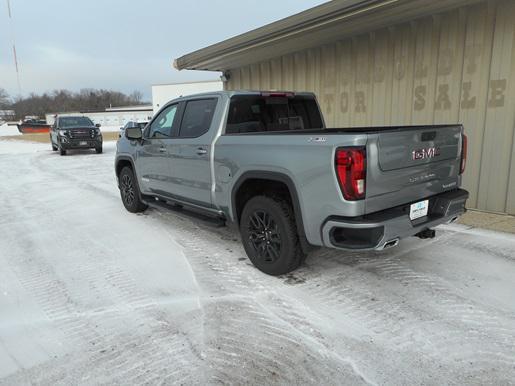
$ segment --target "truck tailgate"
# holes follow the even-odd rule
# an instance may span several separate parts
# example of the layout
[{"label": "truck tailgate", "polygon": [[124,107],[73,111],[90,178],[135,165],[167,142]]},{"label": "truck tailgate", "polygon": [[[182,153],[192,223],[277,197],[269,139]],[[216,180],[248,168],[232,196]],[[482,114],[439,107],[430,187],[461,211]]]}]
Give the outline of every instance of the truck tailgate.
[{"label": "truck tailgate", "polygon": [[367,167],[365,212],[370,213],[400,205],[415,202],[436,194],[455,189],[459,187],[462,133],[463,129],[461,125],[418,127],[391,129],[370,133],[367,143]]}]

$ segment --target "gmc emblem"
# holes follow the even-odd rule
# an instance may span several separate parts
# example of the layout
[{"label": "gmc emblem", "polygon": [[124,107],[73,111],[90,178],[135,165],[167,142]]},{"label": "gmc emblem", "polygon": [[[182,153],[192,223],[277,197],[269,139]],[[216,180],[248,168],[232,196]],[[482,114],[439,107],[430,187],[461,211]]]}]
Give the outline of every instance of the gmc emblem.
[{"label": "gmc emblem", "polygon": [[432,158],[436,157],[440,155],[440,148],[434,147],[429,147],[431,148],[426,148],[414,150],[412,152],[412,159],[414,160],[418,160]]}]

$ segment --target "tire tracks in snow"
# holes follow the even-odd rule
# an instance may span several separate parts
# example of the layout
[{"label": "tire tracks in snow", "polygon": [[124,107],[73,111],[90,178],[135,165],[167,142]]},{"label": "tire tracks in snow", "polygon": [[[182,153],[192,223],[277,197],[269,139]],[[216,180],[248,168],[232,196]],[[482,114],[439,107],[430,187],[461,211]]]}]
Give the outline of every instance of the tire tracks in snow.
[{"label": "tire tracks in snow", "polygon": [[463,248],[474,252],[497,257],[511,261],[515,261],[515,247],[513,247],[514,240],[509,241],[505,239],[510,236],[508,234],[506,237],[497,237],[493,239],[497,243],[487,243],[490,241],[486,238],[483,238],[481,243],[477,241],[477,236],[472,228],[470,231],[457,232],[455,237],[451,240],[448,239],[443,241],[444,244],[453,247]]},{"label": "tire tracks in snow", "polygon": [[[247,383],[252,381],[269,384],[300,383],[314,384],[357,383],[479,383],[511,381],[515,375],[514,316],[467,299],[449,282],[433,274],[424,273],[407,265],[411,256],[445,245],[476,251],[510,260],[510,253],[502,246],[469,243],[463,233],[447,230],[436,240],[418,242],[379,253],[344,253],[324,249],[314,254],[300,270],[281,278],[268,277],[252,267],[233,233],[227,230],[207,227],[185,215],[149,210],[145,220],[157,228],[165,228],[172,238],[180,242],[201,290],[198,309],[185,314],[182,323],[163,310],[157,299],[138,283],[116,262],[124,260],[105,255],[106,247],[86,239],[76,247],[88,252],[71,273],[55,272],[51,256],[37,254],[38,243],[29,244],[10,261],[27,292],[32,293],[50,320],[77,349],[65,356],[17,373],[0,382],[19,383],[69,384],[74,382],[119,384],[140,383]],[[57,175],[64,186],[73,181],[88,195],[95,195],[104,200],[120,200],[108,183],[115,184],[115,176],[107,173],[105,158],[93,155],[69,160],[70,169],[60,170],[45,152],[23,161],[16,172],[29,173],[35,165],[41,189],[57,187],[50,179]],[[32,215],[45,202],[38,199],[27,208],[16,196],[17,190],[35,182],[27,177],[20,186],[8,185],[9,205],[15,213],[19,205],[26,209],[12,217],[14,226],[25,233],[24,222],[41,226],[44,218],[67,229],[72,225],[53,213],[41,213],[41,219]],[[105,301],[96,304],[84,291]],[[72,279],[81,283],[80,289],[70,283]],[[99,159],[98,163],[83,162],[91,158]],[[65,244],[74,241],[62,234]],[[33,262],[22,259],[33,254]],[[109,254],[119,253],[114,245]],[[91,166],[82,170],[80,162]]]},{"label": "tire tracks in snow", "polygon": [[[342,311],[354,322],[352,327],[365,338],[370,336],[378,344],[388,347],[394,347],[407,352],[415,352],[434,364],[429,367],[434,370],[443,366],[444,379],[452,379],[458,366],[461,372],[459,378],[472,379],[476,371],[470,364],[481,364],[499,371],[514,372],[515,354],[515,320],[511,314],[499,314],[498,310],[486,308],[460,295],[454,287],[441,278],[407,268],[403,261],[408,255],[432,246],[452,242],[460,232],[447,231],[439,238],[414,247],[383,254],[353,254],[348,258],[342,258],[338,252],[324,250],[317,255],[315,264],[320,264],[326,256],[325,267],[305,266],[291,276],[298,281],[296,288],[302,289],[306,299],[311,299],[310,305],[317,304],[312,312],[337,324]],[[222,278],[222,282],[229,283],[237,292],[246,288],[256,288],[256,292],[263,292],[263,281],[250,276],[245,268],[236,269],[237,263],[224,264],[215,256],[200,256],[198,263],[206,265]],[[273,312],[296,328],[303,329],[311,324],[294,312],[288,316],[288,302],[283,301],[281,307]],[[193,233],[188,248],[199,251],[213,250],[214,237],[204,243]],[[382,294],[373,287],[378,278],[395,284],[395,293]],[[337,270],[342,264],[349,269],[342,272]]]},{"label": "tire tracks in snow", "polygon": [[[68,285],[62,281],[57,273],[52,270],[52,265],[37,257],[31,258],[29,270],[27,262],[19,261],[19,266],[10,263],[25,289],[30,292],[46,314],[50,322],[62,332],[67,344],[76,348],[72,353],[51,363],[49,371],[47,363],[22,375],[29,378],[33,375],[39,384],[69,384],[70,379],[66,369],[71,368],[76,369],[75,377],[86,381],[85,375],[95,380],[104,379],[106,383],[125,384],[132,384],[132,379],[137,379],[143,383],[149,378],[160,374],[163,379],[171,373],[182,373],[183,378],[191,381],[195,378],[186,368],[199,359],[196,353],[188,346],[183,346],[187,338],[180,333],[180,327],[169,323],[169,318],[160,314],[158,306],[153,299],[146,296],[136,282],[120,269],[109,264],[102,264],[95,260],[95,254],[91,253],[88,264],[78,264],[76,272],[83,285],[71,292]],[[87,309],[87,302],[92,296],[110,300],[111,304],[94,307],[86,314],[82,310]],[[130,324],[119,331],[119,322],[127,323],[127,315],[130,315]],[[134,358],[140,358],[139,363],[134,363]],[[166,365],[162,361],[167,358]],[[21,255],[13,258],[20,259]]]},{"label": "tire tracks in snow", "polygon": [[[389,344],[406,349],[421,349],[421,354],[433,360],[461,366],[465,375],[469,371],[471,363],[484,363],[491,367],[513,372],[515,361],[515,319],[513,314],[500,312],[464,298],[450,285],[443,279],[407,268],[403,261],[413,250],[407,250],[382,258],[375,255],[352,256],[350,264],[342,274],[334,273],[338,267],[335,260],[328,260],[326,269],[316,276],[316,280],[308,274],[304,278],[307,284],[300,284],[319,300],[329,315],[343,306],[352,318],[361,322],[372,334]],[[396,292],[380,293],[383,286],[379,280],[395,284]],[[442,238],[448,243],[456,234],[449,233]],[[369,284],[376,283],[378,290]]]},{"label": "tire tracks in snow", "polygon": [[[21,382],[51,384],[69,384],[76,381],[101,380],[111,384],[144,383],[158,376],[162,380],[173,374],[187,383],[203,381],[190,371],[188,366],[200,360],[193,344],[187,344],[189,337],[181,333],[181,327],[174,324],[168,316],[160,310],[158,305],[133,278],[112,259],[92,239],[75,237],[64,231],[59,234],[60,245],[71,246],[76,250],[82,251],[82,260],[72,263],[73,271],[56,272],[53,253],[59,247],[42,241],[48,238],[51,242],[53,234],[43,229],[50,223],[59,223],[63,229],[71,229],[66,226],[67,220],[54,216],[29,217],[22,204],[23,198],[16,195],[9,195],[10,199],[8,204],[19,221],[13,224],[9,234],[24,234],[23,244],[13,237],[8,262],[21,284],[40,306],[49,321],[62,335],[63,342],[74,349],[62,358],[51,358],[46,362],[27,370],[19,371],[4,379],[0,383],[12,384]],[[93,299],[100,299],[98,305]]]},{"label": "tire tracks in snow", "polygon": [[[214,383],[223,379],[223,383],[248,383],[287,384],[296,383],[319,384],[333,384],[336,379],[347,379],[349,383],[376,383],[369,380],[349,358],[342,358],[326,346],[314,326],[291,305],[288,298],[274,295],[271,303],[279,303],[279,307],[269,307],[269,301],[259,302],[258,297],[272,295],[271,287],[281,279],[265,276],[253,268],[249,262],[233,256],[234,260],[230,261],[225,257],[226,248],[220,244],[220,239],[229,234],[225,230],[211,234],[186,219],[180,229],[169,230],[185,249],[185,254],[190,262],[197,281],[203,290],[201,301],[205,316],[205,358],[211,371],[208,378]],[[181,215],[163,212],[154,212],[156,216],[168,222]],[[237,371],[242,366],[250,371],[246,377]],[[286,303],[291,310],[289,314],[284,312]]]}]

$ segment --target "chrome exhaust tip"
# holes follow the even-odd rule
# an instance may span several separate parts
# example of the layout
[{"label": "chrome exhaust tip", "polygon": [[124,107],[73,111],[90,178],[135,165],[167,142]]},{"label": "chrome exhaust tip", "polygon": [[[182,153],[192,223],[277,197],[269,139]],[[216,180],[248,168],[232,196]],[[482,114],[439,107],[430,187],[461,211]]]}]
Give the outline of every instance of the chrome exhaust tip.
[{"label": "chrome exhaust tip", "polygon": [[393,247],[398,245],[399,241],[399,238],[397,238],[388,241],[384,243],[382,249],[385,249]]}]

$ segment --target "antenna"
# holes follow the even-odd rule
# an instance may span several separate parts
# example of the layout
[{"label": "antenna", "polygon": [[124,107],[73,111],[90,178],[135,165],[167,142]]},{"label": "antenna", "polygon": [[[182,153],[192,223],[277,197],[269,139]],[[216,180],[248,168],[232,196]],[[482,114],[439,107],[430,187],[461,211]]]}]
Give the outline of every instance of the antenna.
[{"label": "antenna", "polygon": [[11,37],[13,53],[13,58],[15,66],[16,73],[17,79],[18,92],[21,97],[22,90],[21,87],[20,75],[17,56],[16,49],[14,30],[12,19],[12,15],[11,11],[10,0],[6,0],[9,20],[10,25],[11,29]]}]

